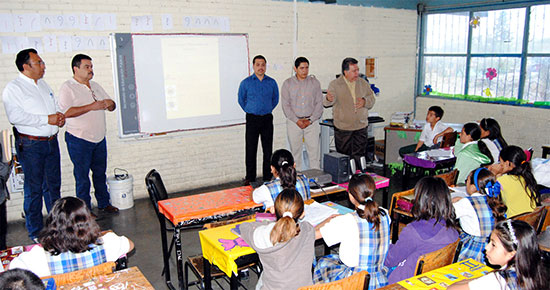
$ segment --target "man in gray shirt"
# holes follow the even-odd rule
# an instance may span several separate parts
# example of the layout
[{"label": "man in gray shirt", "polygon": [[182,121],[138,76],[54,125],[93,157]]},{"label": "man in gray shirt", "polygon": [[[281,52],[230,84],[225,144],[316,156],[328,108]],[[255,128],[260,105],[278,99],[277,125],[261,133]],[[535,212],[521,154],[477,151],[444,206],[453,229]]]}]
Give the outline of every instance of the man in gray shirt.
[{"label": "man in gray shirt", "polygon": [[319,81],[312,75],[308,75],[309,71],[309,61],[304,57],[298,57],[295,61],[294,68],[296,75],[291,77],[284,81],[281,90],[283,111],[287,119],[287,133],[292,153],[298,170],[304,170],[302,163],[303,159],[302,152],[303,143],[305,143],[309,160],[309,169],[320,169],[320,152],[319,143],[320,128],[319,121],[323,112],[323,97]]}]

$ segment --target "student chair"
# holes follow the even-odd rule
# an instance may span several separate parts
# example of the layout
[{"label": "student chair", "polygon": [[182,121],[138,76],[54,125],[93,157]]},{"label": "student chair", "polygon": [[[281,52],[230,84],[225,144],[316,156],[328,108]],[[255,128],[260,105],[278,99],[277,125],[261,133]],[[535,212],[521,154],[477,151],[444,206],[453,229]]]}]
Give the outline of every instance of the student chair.
[{"label": "student chair", "polygon": [[345,290],[349,289],[364,290],[368,290],[369,287],[370,277],[369,273],[366,271],[361,271],[341,280],[336,281],[328,283],[318,284],[298,288],[298,290]]},{"label": "student chair", "polygon": [[[402,218],[412,220],[413,216],[411,212],[412,204],[410,196],[414,196],[414,188],[408,190],[400,192],[394,193],[391,200],[390,208],[389,213],[392,221],[391,230],[391,240],[394,244],[398,239],[398,234],[407,223],[402,223]],[[409,198],[405,199],[406,196],[409,196]]]},{"label": "student chair", "polygon": [[453,132],[444,133],[443,138],[440,148],[448,148],[455,145],[457,139],[458,133],[453,131]]},{"label": "student chair", "polygon": [[434,176],[437,177],[441,178],[446,182],[447,186],[452,186],[456,185],[456,181],[458,176],[458,171],[459,170],[455,169],[449,172],[437,175]]},{"label": "student chair", "polygon": [[[172,239],[168,251],[166,251],[167,247],[167,240],[166,231],[174,231],[174,225],[170,222],[159,212],[158,205],[159,201],[167,199],[168,195],[160,174],[153,168],[145,177],[145,181],[149,195],[151,201],[156,214],[159,221],[161,234],[162,245],[163,253],[166,253],[163,257],[164,265],[161,275],[165,275],[165,279],[166,283],[170,289],[174,289],[170,277],[170,271],[166,271],[169,269],[169,259],[175,243],[175,235]],[[167,228],[167,223],[169,224]]]},{"label": "student chair", "polygon": [[459,238],[458,240],[438,250],[422,255],[418,258],[415,270],[415,275],[419,275],[423,273],[428,272],[441,267],[449,265],[457,261],[460,252],[462,247],[462,243]]},{"label": "student chair", "polygon": [[512,217],[512,219],[516,220],[520,220],[525,222],[532,226],[538,234],[542,229],[543,225],[544,225],[548,209],[546,206],[539,206],[532,212],[525,213]]},{"label": "student chair", "polygon": [[116,266],[115,262],[107,262],[96,266],[71,272],[60,274],[53,275],[41,278],[42,280],[50,278],[54,278],[56,286],[60,286],[90,279],[97,276],[109,274],[113,272]]}]

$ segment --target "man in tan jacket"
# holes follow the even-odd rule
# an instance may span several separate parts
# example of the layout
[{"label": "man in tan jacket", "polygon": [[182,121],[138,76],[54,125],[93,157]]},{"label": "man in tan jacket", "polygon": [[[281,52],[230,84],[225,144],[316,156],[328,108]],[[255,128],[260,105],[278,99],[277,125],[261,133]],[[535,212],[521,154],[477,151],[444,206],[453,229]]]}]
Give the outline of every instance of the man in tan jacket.
[{"label": "man in tan jacket", "polygon": [[342,63],[342,75],[338,78],[330,83],[326,97],[322,104],[326,107],[333,106],[334,132],[336,148],[339,153],[348,155],[355,160],[356,164],[359,165],[361,156],[365,156],[367,144],[368,109],[373,108],[375,101],[374,94],[368,82],[359,77],[359,72],[358,61],[353,58],[345,58]]}]

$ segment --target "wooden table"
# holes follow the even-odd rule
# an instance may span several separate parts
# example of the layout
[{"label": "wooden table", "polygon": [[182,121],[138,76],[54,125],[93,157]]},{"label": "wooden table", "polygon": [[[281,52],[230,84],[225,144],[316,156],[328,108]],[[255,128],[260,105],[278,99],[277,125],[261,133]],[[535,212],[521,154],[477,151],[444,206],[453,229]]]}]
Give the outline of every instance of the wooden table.
[{"label": "wooden table", "polygon": [[418,289],[433,289],[437,290],[442,289],[446,289],[449,285],[462,280],[476,278],[480,277],[494,270],[484,264],[471,259],[466,260],[462,261],[427,272],[381,288],[381,290],[395,290]]},{"label": "wooden table", "polygon": [[115,289],[119,290],[128,289],[155,289],[136,266],[131,268],[118,271],[111,274],[97,276],[90,279],[60,286],[56,289],[75,290],[90,290],[109,289],[113,290]]},{"label": "wooden table", "polygon": [[[183,252],[181,242],[181,230],[192,225],[198,225],[228,217],[234,216],[238,214],[252,213],[261,209],[261,205],[254,203],[252,199],[253,186],[245,186],[235,188],[194,195],[158,201],[159,211],[167,219],[175,225],[174,229],[173,240],[175,247],[177,262],[178,281],[180,289],[184,289],[188,281],[184,281],[183,268]],[[163,255],[166,275],[165,277],[168,287],[172,288],[168,273],[170,272],[168,260],[171,254],[166,245],[166,231],[163,231]]]}]

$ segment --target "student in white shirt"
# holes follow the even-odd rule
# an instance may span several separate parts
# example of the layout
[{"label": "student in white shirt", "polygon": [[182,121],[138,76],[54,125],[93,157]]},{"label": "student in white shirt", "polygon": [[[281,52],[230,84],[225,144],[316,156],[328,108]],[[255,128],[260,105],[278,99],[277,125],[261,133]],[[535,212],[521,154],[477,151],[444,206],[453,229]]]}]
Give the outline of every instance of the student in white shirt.
[{"label": "student in white shirt", "polygon": [[431,106],[428,110],[426,118],[426,123],[421,133],[418,143],[402,147],[399,151],[400,156],[403,157],[404,155],[409,153],[425,151],[431,149],[435,149],[439,148],[440,143],[444,134],[449,133],[455,131],[451,128],[440,121],[443,116],[444,112],[442,108],[438,106]]},{"label": "student in white shirt", "polygon": [[525,289],[529,290],[542,289],[548,289],[548,269],[542,264],[541,253],[538,247],[536,232],[530,225],[522,221],[508,219],[497,224],[490,237],[490,241],[485,248],[487,259],[492,265],[497,265],[502,267],[496,271],[476,279],[464,280],[456,283],[447,288],[448,290],[503,289]]}]

